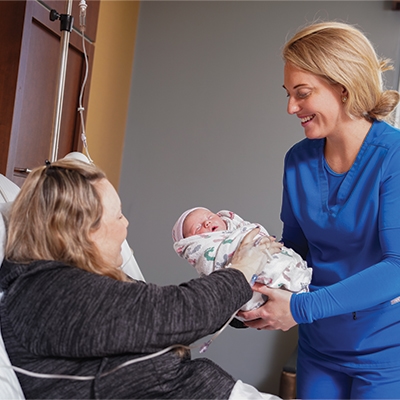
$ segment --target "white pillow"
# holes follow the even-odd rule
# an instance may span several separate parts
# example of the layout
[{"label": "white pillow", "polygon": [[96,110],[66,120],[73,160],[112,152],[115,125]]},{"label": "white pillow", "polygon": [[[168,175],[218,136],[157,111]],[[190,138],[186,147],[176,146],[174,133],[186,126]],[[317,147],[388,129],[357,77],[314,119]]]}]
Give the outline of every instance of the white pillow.
[{"label": "white pillow", "polygon": [[0,174],[0,203],[4,203],[11,202],[14,200],[18,193],[20,189],[17,185],[7,178],[4,175]]},{"label": "white pillow", "polygon": [[[7,354],[0,331],[0,400],[5,400],[14,399],[21,400],[25,399],[21,387],[14,371],[11,367],[11,363]],[[8,210],[19,191],[19,187],[2,175],[0,175],[0,267],[4,257],[4,249],[6,238],[6,227],[5,216]],[[0,291],[0,301],[2,296]]]},{"label": "white pillow", "polygon": [[3,214],[7,213],[11,202],[15,199],[20,189],[17,185],[7,178],[4,175],[0,174],[0,267],[4,257],[4,249],[6,237],[6,226],[5,222],[3,218]]}]

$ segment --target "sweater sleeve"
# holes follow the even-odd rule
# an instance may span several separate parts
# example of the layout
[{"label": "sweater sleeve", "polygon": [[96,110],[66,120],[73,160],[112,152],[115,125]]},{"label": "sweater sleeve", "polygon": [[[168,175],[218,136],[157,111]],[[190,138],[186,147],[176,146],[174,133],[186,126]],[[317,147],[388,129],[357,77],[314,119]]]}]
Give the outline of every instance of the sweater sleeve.
[{"label": "sweater sleeve", "polygon": [[18,285],[18,289],[8,299],[14,332],[24,346],[36,354],[47,356],[90,357],[108,356],[124,353],[140,354],[154,352],[174,344],[183,344],[188,345],[221,327],[237,309],[251,298],[252,292],[243,274],[239,271],[232,269],[215,272],[207,277],[195,279],[177,286],[167,286],[161,287],[153,284],[122,282],[73,268],[59,268],[30,275]]}]

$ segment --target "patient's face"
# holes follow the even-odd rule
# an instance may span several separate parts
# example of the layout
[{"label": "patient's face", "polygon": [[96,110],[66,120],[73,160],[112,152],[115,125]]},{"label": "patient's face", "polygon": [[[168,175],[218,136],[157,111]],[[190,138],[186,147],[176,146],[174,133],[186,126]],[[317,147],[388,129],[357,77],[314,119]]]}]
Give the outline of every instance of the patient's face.
[{"label": "patient's face", "polygon": [[225,222],[216,214],[207,209],[201,208],[195,210],[188,215],[185,220],[183,224],[183,234],[184,238],[204,233],[218,231],[226,230],[227,228]]},{"label": "patient's face", "polygon": [[91,233],[91,238],[95,243],[105,261],[116,268],[120,267],[122,263],[121,246],[127,235],[127,228],[129,223],[122,213],[121,208],[121,203],[118,195],[111,183],[107,179],[103,179],[95,183],[95,186],[101,198],[103,209],[103,213],[99,229]]}]

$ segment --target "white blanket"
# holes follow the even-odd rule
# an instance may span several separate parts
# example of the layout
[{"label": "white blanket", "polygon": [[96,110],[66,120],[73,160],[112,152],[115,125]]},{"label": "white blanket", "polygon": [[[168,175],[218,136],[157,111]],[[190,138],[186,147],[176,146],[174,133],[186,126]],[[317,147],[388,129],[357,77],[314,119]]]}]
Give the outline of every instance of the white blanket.
[{"label": "white blanket", "polygon": [[[225,222],[228,230],[211,232],[204,234],[191,236],[178,241],[174,244],[174,248],[178,255],[187,260],[197,271],[201,275],[207,275],[216,270],[226,267],[230,262],[236,249],[248,232],[258,227],[262,228],[259,235],[264,236],[268,235],[267,230],[258,224],[250,223],[245,221],[236,214],[227,210],[223,210],[217,213]],[[282,288],[296,293],[301,292],[307,292],[311,279],[312,273],[312,269],[308,267],[306,262],[295,252],[291,249],[283,247],[280,253],[274,254],[272,259],[266,264],[264,269],[258,276],[257,281],[266,285],[271,288]],[[252,299],[243,306],[242,310],[248,310],[258,307],[266,301],[259,292],[255,292]]]}]

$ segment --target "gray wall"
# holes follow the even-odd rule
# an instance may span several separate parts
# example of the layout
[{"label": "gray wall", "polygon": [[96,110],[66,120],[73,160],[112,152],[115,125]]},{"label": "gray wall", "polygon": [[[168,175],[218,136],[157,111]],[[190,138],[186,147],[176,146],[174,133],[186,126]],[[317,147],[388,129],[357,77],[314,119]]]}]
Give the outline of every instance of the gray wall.
[{"label": "gray wall", "polygon": [[[391,1],[302,2],[272,1],[177,1],[142,1],[140,11],[120,188],[124,213],[130,221],[128,238],[147,281],[163,284],[176,284],[196,277],[196,271],[174,253],[170,229],[183,210],[200,205],[215,210],[232,209],[247,220],[264,224],[271,233],[279,237],[281,233],[280,210],[282,169],[284,154],[291,145],[303,138],[303,131],[297,118],[286,113],[286,93],[282,87],[283,79],[280,49],[299,26],[318,18],[323,20],[334,19],[359,25],[375,45],[380,55],[399,60],[400,12],[390,10]],[[278,393],[280,369],[296,344],[297,328],[285,333],[227,328],[205,354],[237,378],[254,385],[261,390]],[[397,87],[398,65],[396,70],[387,74],[387,86]]]}]

